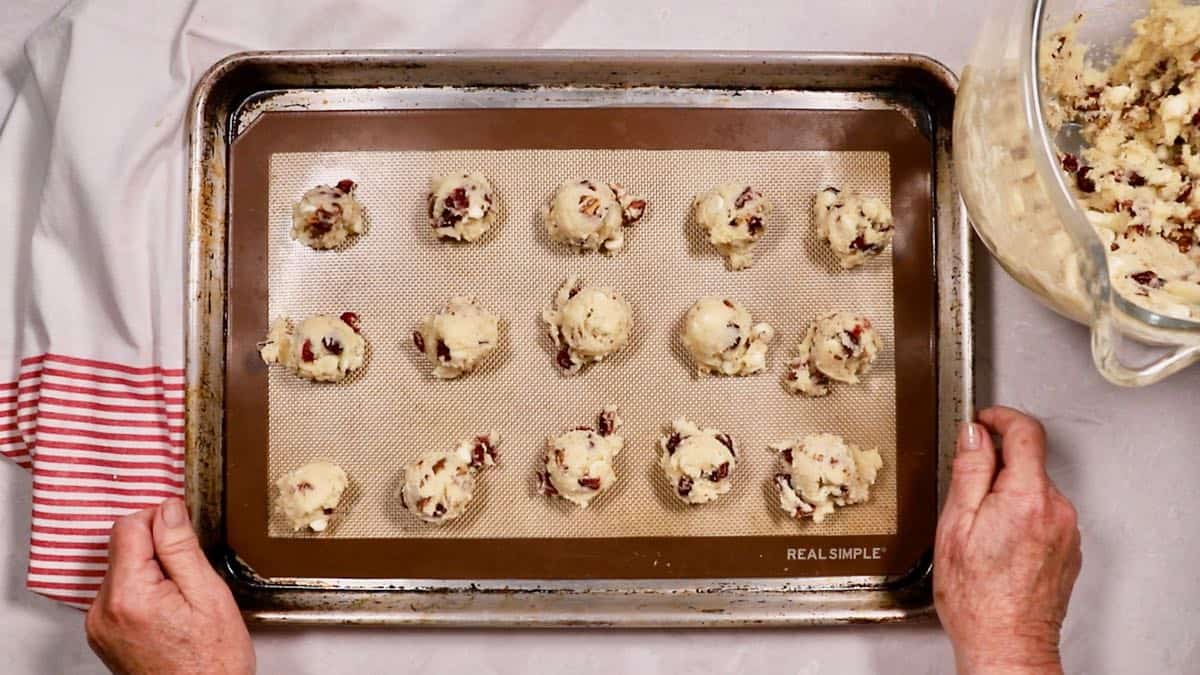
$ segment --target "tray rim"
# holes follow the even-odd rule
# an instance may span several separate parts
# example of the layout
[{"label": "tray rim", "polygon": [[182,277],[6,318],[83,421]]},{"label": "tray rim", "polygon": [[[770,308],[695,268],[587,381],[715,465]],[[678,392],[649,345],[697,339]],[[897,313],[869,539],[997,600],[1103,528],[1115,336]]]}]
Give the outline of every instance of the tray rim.
[{"label": "tray rim", "polygon": [[[205,549],[231,585],[248,619],[275,622],[501,626],[707,626],[819,624],[897,621],[932,613],[931,561],[901,579],[817,578],[795,583],[777,580],[698,580],[688,583],[653,580],[622,582],[508,582],[462,583],[395,579],[366,590],[336,579],[306,580],[305,587],[257,577],[223,547],[222,410],[224,362],[226,181],[228,126],[247,86],[273,69],[291,69],[283,88],[371,86],[354,78],[373,74],[385,86],[504,86],[693,87],[703,89],[839,89],[847,91],[886,87],[905,75],[921,79],[926,95],[941,98],[934,142],[934,203],[938,302],[937,373],[939,392],[939,506],[944,493],[957,421],[970,415],[973,405],[970,230],[952,178],[951,117],[957,78],[942,64],[921,55],[783,52],[557,50],[549,51],[443,51],[243,52],[218,61],[200,80],[193,97],[189,127],[189,246],[185,471],[188,504]],[[789,87],[781,86],[789,78],[801,78]],[[529,82],[531,69],[542,81]]]}]

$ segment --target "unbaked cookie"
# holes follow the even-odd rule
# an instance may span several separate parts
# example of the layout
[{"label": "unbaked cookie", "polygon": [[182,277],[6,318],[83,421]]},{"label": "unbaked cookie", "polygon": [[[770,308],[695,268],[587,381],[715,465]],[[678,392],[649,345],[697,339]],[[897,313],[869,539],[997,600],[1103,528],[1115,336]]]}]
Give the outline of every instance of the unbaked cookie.
[{"label": "unbaked cookie", "polygon": [[733,300],[717,297],[705,297],[696,302],[685,315],[681,337],[683,344],[693,358],[699,373],[739,376],[753,374],[765,368],[768,345],[774,336],[774,329],[766,323],[753,323],[750,313],[742,306]]},{"label": "unbaked cookie", "polygon": [[882,340],[867,318],[844,312],[833,312],[813,321],[796,349],[796,357],[788,363],[788,370],[783,384],[788,391],[815,397],[828,395],[831,380],[852,384],[858,383],[861,376],[868,372],[882,348]]},{"label": "unbaked cookie", "polygon": [[482,469],[495,465],[498,459],[499,436],[494,432],[463,441],[455,450],[448,452],[429,452],[405,467],[402,485],[398,496],[402,505],[416,517],[428,523],[440,524],[461,516],[474,495],[476,473]]},{"label": "unbaked cookie", "polygon": [[587,363],[598,362],[622,348],[628,342],[632,327],[632,309],[623,297],[612,288],[587,286],[577,277],[571,277],[560,287],[552,308],[543,312],[543,319],[557,350],[556,363],[566,373],[575,374]]},{"label": "unbaked cookie", "polygon": [[440,379],[453,379],[474,370],[483,359],[495,350],[499,339],[499,321],[496,316],[480,306],[472,297],[453,297],[445,309],[438,313],[426,316],[412,335],[414,344],[434,366],[433,375]]},{"label": "unbaked cookie", "polygon": [[361,206],[353,194],[355,183],[349,179],[338,182],[336,186],[321,185],[308,190],[293,207],[293,224],[291,230],[291,238],[315,249],[331,249],[342,245],[350,235],[360,234],[365,230]]},{"label": "unbaked cookie", "polygon": [[843,268],[849,269],[859,266],[883,251],[893,239],[893,217],[889,208],[879,199],[841,191],[833,187],[827,187],[814,197],[813,214],[818,236],[829,244]]},{"label": "unbaked cookie", "polygon": [[660,438],[661,457],[660,464],[677,497],[688,504],[700,504],[716,500],[731,489],[731,477],[737,463],[734,443],[729,435],[712,428],[701,429],[690,421],[680,418],[672,423],[671,431]]},{"label": "unbaked cookie", "polygon": [[877,450],[861,450],[856,444],[848,444],[838,435],[824,433],[770,446],[788,463],[789,472],[777,474],[775,479],[780,491],[780,506],[789,516],[799,519],[810,517],[816,524],[821,522],[838,507],[866,502],[870,496],[870,488],[875,482],[882,460]]},{"label": "unbaked cookie", "polygon": [[587,507],[594,498],[611,487],[617,480],[612,463],[624,446],[624,438],[616,433],[622,424],[615,406],[608,406],[599,414],[596,428],[588,426],[578,427],[548,440],[543,470],[537,474],[539,492],[548,496],[558,496],[583,508]]},{"label": "unbaked cookie", "polygon": [[338,382],[363,365],[366,343],[360,333],[359,317],[354,313],[346,312],[337,317],[321,314],[310,317],[294,328],[290,320],[285,317],[278,318],[272,324],[266,340],[258,345],[261,358],[268,364],[278,364],[286,367],[299,377],[319,382]]},{"label": "unbaked cookie", "polygon": [[753,247],[765,232],[764,219],[770,211],[770,204],[759,191],[744,183],[731,183],[718,186],[697,197],[694,203],[694,212],[697,223],[706,230],[710,242],[727,260],[728,267],[732,270],[740,270],[750,267],[753,261]]},{"label": "unbaked cookie", "polygon": [[585,251],[596,251],[613,252],[620,249],[624,243],[623,228],[632,224],[643,216],[648,202],[644,199],[632,196],[618,183],[601,183],[588,180],[571,180],[560,186],[543,214],[548,234],[552,240],[573,246]]},{"label": "unbaked cookie", "polygon": [[304,465],[280,477],[275,484],[278,491],[276,510],[285,516],[294,531],[307,528],[319,533],[326,529],[348,484],[348,477],[342,468],[327,461],[316,461]]},{"label": "unbaked cookie", "polygon": [[486,177],[478,173],[457,173],[435,178],[432,183],[428,199],[430,221],[437,237],[470,242],[476,241],[491,228],[495,218],[494,197],[491,185]]}]

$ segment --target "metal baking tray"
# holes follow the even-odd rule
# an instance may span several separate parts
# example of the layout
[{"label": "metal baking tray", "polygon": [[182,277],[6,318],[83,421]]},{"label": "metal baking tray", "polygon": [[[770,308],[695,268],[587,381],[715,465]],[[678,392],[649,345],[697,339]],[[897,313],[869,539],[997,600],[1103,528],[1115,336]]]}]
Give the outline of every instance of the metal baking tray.
[{"label": "metal baking tray", "polygon": [[[759,111],[888,111],[901,114],[927,145],[928,250],[921,263],[930,279],[928,349],[936,420],[927,420],[935,446],[922,466],[940,505],[958,423],[972,410],[971,316],[969,231],[952,178],[951,122],[956,81],[952,73],[928,58],[911,55],[692,52],[540,52],[302,52],[238,54],[216,64],[201,81],[194,96],[190,125],[188,378],[186,464],[188,502],[205,548],[234,591],[247,619],[277,622],[516,626],[665,626],[787,625],[895,621],[931,612],[932,513],[927,513],[912,549],[919,553],[903,572],[825,576],[738,578],[491,578],[381,578],[367,574],[266,575],[246,562],[229,539],[231,517],[243,532],[245,516],[227,493],[227,373],[243,373],[243,365],[229,362],[231,305],[244,300],[231,286],[231,145],[266,115],[277,112],[556,109]],[[827,554],[799,537],[769,549],[771,555]]]}]

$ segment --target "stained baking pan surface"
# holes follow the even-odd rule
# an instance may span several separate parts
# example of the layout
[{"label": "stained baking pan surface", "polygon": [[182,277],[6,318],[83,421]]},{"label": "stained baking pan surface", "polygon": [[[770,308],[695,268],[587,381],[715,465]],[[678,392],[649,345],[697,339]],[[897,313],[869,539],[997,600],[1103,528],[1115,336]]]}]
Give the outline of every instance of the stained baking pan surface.
[{"label": "stained baking pan surface", "polygon": [[[970,406],[969,264],[957,196],[948,176],[953,78],[933,62],[909,56],[665,53],[621,54],[302,54],[238,55],[215,67],[197,92],[193,121],[188,437],[188,495],[210,554],[221,564],[247,613],[260,619],[490,625],[587,623],[636,625],[824,622],[899,619],[929,610],[929,552],[954,424]],[[881,451],[885,463],[869,503],[840,510],[821,525],[783,518],[770,479],[782,466],[766,444],[821,430]],[[620,355],[571,379],[559,375],[539,316],[562,281],[572,274],[619,289],[634,306],[635,332]],[[789,351],[813,316],[839,308],[871,316],[888,346],[865,383],[816,400],[791,397],[779,385]],[[345,384],[318,387],[261,365],[254,348],[272,317],[349,310],[359,313],[371,349],[367,366]],[[504,437],[502,464],[483,475],[469,515],[440,529],[421,525],[402,510],[394,496],[399,469],[414,456],[494,428]],[[621,407],[627,446],[617,460],[619,483],[585,511],[537,495],[533,475],[546,436],[583,423],[610,402]],[[675,335],[681,315],[694,300],[710,293],[735,298],[777,329],[767,372],[748,378],[695,378]],[[546,240],[537,211],[563,179],[618,180],[651,203],[647,216],[627,233],[626,248],[612,256],[574,254]],[[734,490],[714,504],[689,509],[675,499],[657,467],[656,437],[673,417],[682,415],[729,432],[742,448]],[[457,294],[472,294],[504,320],[502,346],[478,373],[453,382],[437,382],[407,339],[419,318]],[[892,204],[897,238],[884,256],[861,269],[845,273],[811,233],[811,195],[826,185],[858,190]],[[749,181],[768,195],[775,207],[751,270],[730,273],[691,222],[689,204],[696,193],[734,179]],[[431,175],[479,169],[496,185],[501,218],[482,242],[460,247],[435,241],[426,224],[425,195]],[[294,533],[271,511],[271,484],[281,473],[317,457],[345,466],[353,481],[336,526],[319,536]],[[306,188],[353,179],[369,220],[367,233],[338,252],[313,252],[288,239],[291,204]]]}]

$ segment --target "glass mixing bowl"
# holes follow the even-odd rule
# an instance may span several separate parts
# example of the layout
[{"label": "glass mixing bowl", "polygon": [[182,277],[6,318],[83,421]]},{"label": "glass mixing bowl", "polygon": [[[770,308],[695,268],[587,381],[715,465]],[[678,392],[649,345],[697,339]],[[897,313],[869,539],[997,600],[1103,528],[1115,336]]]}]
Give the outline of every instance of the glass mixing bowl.
[{"label": "glass mixing bowl", "polygon": [[[1039,77],[1039,47],[1043,37],[1063,27],[1078,12],[1086,17],[1077,34],[1080,42],[1089,45],[1089,56],[1098,63],[1113,59],[1132,34],[1131,24],[1149,9],[1145,1],[1012,0],[994,3],[961,81],[954,120],[955,172],[974,229],[1003,268],[1057,312],[1091,327],[1093,360],[1098,370],[1110,381],[1124,386],[1140,386],[1156,382],[1200,359],[1200,322],[1159,314],[1135,304],[1111,289],[1106,249],[1059,171],[1055,133],[1044,120]],[[1162,348],[1150,362],[1131,365],[1124,360],[1121,345],[1125,337]]]}]

